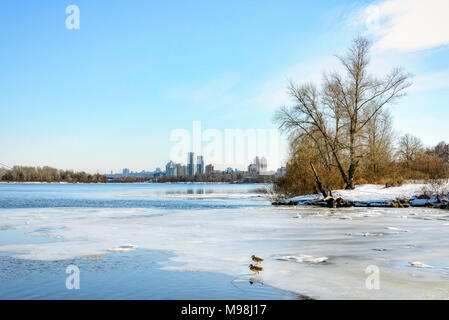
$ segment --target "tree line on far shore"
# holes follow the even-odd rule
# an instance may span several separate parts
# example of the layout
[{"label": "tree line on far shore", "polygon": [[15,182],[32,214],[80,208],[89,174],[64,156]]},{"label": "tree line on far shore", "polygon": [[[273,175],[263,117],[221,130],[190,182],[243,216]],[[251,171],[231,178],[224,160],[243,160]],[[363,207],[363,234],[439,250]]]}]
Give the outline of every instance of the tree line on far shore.
[{"label": "tree line on far shore", "polygon": [[426,148],[417,137],[407,134],[398,139],[392,125],[392,119],[388,107],[394,103],[405,94],[405,90],[410,86],[409,75],[400,68],[396,68],[381,78],[376,77],[368,72],[370,44],[365,38],[357,37],[345,55],[338,57],[344,71],[325,73],[321,87],[310,83],[300,85],[290,82],[288,90],[294,104],[288,107],[281,107],[277,112],[274,119],[281,129],[289,135],[290,152],[286,175],[275,182],[274,191],[280,198],[313,193],[320,193],[326,196],[336,189],[353,189],[355,185],[368,183],[383,184],[388,187],[402,184],[406,180],[427,180],[442,181],[449,178],[449,144],[443,141],[434,147]]},{"label": "tree line on far shore", "polygon": [[106,176],[99,174],[91,174],[84,172],[77,172],[69,170],[60,170],[46,166],[44,167],[35,167],[15,166],[11,169],[6,169],[0,168],[0,181],[7,182],[46,182],[51,183],[56,182],[79,183],[106,183],[107,180]]},{"label": "tree line on far shore", "polygon": [[190,176],[162,176],[157,178],[141,177],[120,177],[110,180],[110,182],[115,183],[122,183],[145,182],[151,181],[157,183],[175,183],[179,182],[184,183],[192,182],[211,183],[271,183],[275,180],[274,175],[250,175],[242,173],[221,173],[217,174],[204,175],[206,174]]}]

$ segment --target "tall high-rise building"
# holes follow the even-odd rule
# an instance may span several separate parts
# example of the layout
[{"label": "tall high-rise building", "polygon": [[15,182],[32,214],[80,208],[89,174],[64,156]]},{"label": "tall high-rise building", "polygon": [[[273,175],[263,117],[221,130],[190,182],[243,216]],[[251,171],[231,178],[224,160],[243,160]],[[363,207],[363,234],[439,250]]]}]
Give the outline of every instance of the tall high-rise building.
[{"label": "tall high-rise building", "polygon": [[257,173],[260,172],[260,159],[257,155],[253,161],[253,163],[255,167],[255,171],[257,171]]},{"label": "tall high-rise building", "polygon": [[204,157],[202,156],[198,156],[197,159],[197,163],[196,168],[197,166],[196,173],[197,174],[204,174]]},{"label": "tall high-rise building", "polygon": [[265,172],[267,172],[267,161],[265,157],[260,157],[256,156],[253,162],[248,167],[248,172],[254,174],[259,174]]},{"label": "tall high-rise building", "polygon": [[188,153],[187,162],[187,175],[192,176],[196,174],[196,168],[195,161],[194,152],[190,152]]},{"label": "tall high-rise building", "polygon": [[260,165],[259,172],[263,172],[267,171],[267,159],[265,157],[261,157],[260,160]]}]

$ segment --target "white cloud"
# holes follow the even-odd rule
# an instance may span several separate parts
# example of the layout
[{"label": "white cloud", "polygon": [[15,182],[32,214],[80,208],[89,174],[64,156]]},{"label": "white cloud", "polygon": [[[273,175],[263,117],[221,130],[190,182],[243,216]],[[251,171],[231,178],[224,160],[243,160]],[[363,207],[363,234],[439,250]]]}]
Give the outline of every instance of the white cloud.
[{"label": "white cloud", "polygon": [[413,85],[409,91],[414,93],[417,92],[423,92],[427,91],[436,90],[449,87],[449,70],[445,70],[437,72],[419,75],[413,78]]},{"label": "white cloud", "polygon": [[374,5],[370,5],[361,10],[358,23],[364,23],[367,29],[367,33],[375,36],[379,39],[375,42],[374,49],[381,51],[389,50],[400,51],[414,51],[432,48],[449,44],[449,20],[447,16],[449,12],[449,0],[386,0]]}]

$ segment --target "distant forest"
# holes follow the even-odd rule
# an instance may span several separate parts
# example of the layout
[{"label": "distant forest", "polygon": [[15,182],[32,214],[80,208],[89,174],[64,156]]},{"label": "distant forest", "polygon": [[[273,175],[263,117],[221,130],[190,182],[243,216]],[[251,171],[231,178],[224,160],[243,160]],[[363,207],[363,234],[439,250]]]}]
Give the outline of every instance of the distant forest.
[{"label": "distant forest", "polygon": [[11,169],[6,169],[0,168],[0,181],[7,182],[50,182],[85,183],[107,183],[107,179],[106,176],[98,174],[89,174],[85,172],[76,172],[69,170],[60,170],[49,167],[31,167],[15,166]]}]

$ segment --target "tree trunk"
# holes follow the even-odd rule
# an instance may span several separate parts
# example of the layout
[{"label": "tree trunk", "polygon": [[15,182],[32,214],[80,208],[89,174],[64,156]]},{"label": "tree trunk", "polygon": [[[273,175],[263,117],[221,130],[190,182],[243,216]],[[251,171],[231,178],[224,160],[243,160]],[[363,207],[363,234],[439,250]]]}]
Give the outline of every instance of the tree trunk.
[{"label": "tree trunk", "polygon": [[332,153],[336,162],[337,167],[341,175],[343,180],[346,184],[347,186],[349,183],[348,176],[346,174],[340,161],[338,156],[334,150],[333,149]]},{"label": "tree trunk", "polygon": [[356,163],[351,163],[348,170],[348,174],[346,184],[345,190],[352,190],[355,188],[354,185],[354,177],[356,169],[358,165],[358,162],[354,162]]},{"label": "tree trunk", "polygon": [[312,162],[310,162],[311,167],[314,174],[317,186],[319,190],[322,194],[325,199],[328,195],[326,191],[325,191],[323,186],[315,169]]}]

